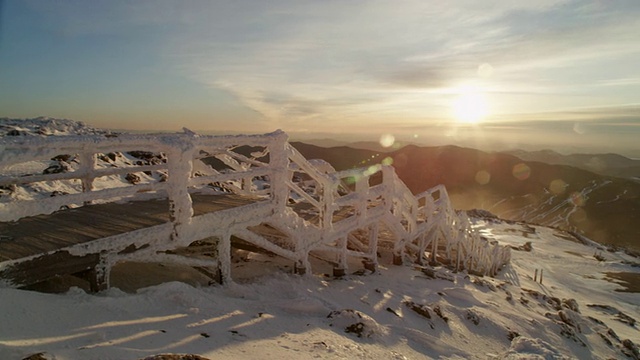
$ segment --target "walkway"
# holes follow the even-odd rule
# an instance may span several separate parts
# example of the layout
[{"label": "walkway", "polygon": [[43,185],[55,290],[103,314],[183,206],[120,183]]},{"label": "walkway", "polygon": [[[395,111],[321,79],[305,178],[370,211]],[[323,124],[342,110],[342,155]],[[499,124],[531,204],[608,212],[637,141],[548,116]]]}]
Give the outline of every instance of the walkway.
[{"label": "walkway", "polygon": [[[230,282],[230,259],[231,237],[242,239],[246,244],[293,260],[299,273],[310,273],[309,253],[313,251],[333,254],[338,272],[346,270],[348,257],[359,257],[372,269],[378,264],[377,252],[381,245],[393,249],[395,263],[406,261],[445,261],[458,268],[492,275],[510,260],[509,248],[489,243],[472,230],[467,218],[452,210],[445,189],[441,186],[414,196],[388,165],[336,172],[323,161],[308,161],[288,144],[285,132],[276,133],[252,136],[200,136],[193,134],[48,137],[3,138],[0,142],[0,185],[14,187],[35,187],[44,184],[75,186],[77,191],[56,196],[0,204],[0,280],[11,286],[24,286],[61,274],[83,274],[89,277],[95,291],[108,287],[110,268],[119,261],[172,261],[217,272],[222,282]],[[139,149],[162,155],[154,161],[138,161],[116,168],[107,157]],[[203,239],[214,239],[216,252],[206,257],[181,256],[178,250]],[[65,157],[64,171],[51,174],[13,171]],[[104,181],[133,176],[144,180],[136,183],[104,188]],[[213,189],[232,193],[213,195]]]}]

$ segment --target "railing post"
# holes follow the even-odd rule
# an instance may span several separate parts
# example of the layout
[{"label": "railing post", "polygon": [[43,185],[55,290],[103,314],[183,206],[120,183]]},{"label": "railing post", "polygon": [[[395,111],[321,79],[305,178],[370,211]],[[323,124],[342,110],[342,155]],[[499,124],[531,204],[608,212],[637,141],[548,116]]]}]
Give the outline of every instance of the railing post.
[{"label": "railing post", "polygon": [[335,198],[334,193],[337,189],[337,183],[328,183],[323,185],[323,189],[321,198],[322,212],[322,216],[321,218],[322,222],[321,226],[326,230],[332,229],[333,223],[334,204]]},{"label": "railing post", "polygon": [[394,187],[394,171],[392,167],[386,165],[382,167],[382,173],[383,177],[382,182],[384,187],[383,198],[385,209],[387,211],[391,211],[393,206],[393,195],[395,190]]},{"label": "railing post", "polygon": [[178,226],[184,224],[189,224],[193,214],[192,201],[188,191],[188,186],[192,171],[194,145],[191,139],[183,139],[177,146],[173,146],[168,152],[169,192],[168,194],[170,207],[170,220],[174,225],[174,229],[171,237],[173,241],[179,239]]},{"label": "railing post", "polygon": [[231,235],[227,233],[219,237],[217,247],[217,255],[219,267],[218,271],[220,276],[219,280],[221,284],[226,284],[232,282],[231,275]]},{"label": "railing post", "polygon": [[379,222],[374,222],[376,223],[371,224],[369,228],[369,255],[372,262],[376,265],[378,264],[377,255],[378,244],[379,228]]},{"label": "railing post", "polygon": [[368,176],[360,176],[356,178],[355,187],[356,192],[358,196],[357,201],[358,201],[356,207],[359,220],[366,219],[367,215],[367,203],[369,188]]},{"label": "railing post", "polygon": [[[93,191],[94,174],[96,163],[96,158],[95,153],[91,150],[86,150],[79,154],[80,159],[79,160],[81,168],[81,175],[82,191],[85,193]],[[91,201],[85,201],[83,205],[87,205],[91,204]]]},{"label": "railing post", "polygon": [[93,175],[96,163],[96,157],[93,151],[89,151],[85,150],[79,155],[80,157],[79,161],[82,169],[81,171],[82,177],[81,179],[83,192],[89,192],[93,190],[94,175]]},{"label": "railing post", "polygon": [[271,184],[271,196],[277,211],[282,212],[286,208],[289,195],[289,190],[286,182],[289,172],[289,161],[287,151],[287,144],[288,136],[285,132],[280,132],[275,139],[275,140],[268,145],[269,149],[269,166],[271,170],[270,180]]},{"label": "railing post", "polygon": [[347,266],[347,246],[348,240],[346,236],[338,239],[337,243],[339,250],[338,258],[338,262],[336,266],[334,266],[333,273],[334,277],[341,277],[346,274]]}]

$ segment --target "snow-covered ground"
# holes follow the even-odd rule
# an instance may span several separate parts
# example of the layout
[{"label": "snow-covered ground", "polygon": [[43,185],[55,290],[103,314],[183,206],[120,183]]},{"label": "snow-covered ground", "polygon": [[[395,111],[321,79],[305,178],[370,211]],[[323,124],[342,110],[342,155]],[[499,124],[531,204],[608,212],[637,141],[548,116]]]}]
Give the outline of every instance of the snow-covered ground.
[{"label": "snow-covered ground", "polygon": [[[112,289],[98,294],[88,294],[76,286],[58,295],[0,287],[0,359],[20,359],[42,352],[44,359],[137,359],[161,353],[197,354],[210,359],[280,359],[284,358],[403,359],[443,358],[456,359],[537,359],[577,358],[581,359],[638,358],[640,307],[640,259],[579,243],[569,234],[550,228],[510,223],[484,218],[475,220],[475,225],[487,239],[513,246],[511,264],[502,270],[496,278],[481,278],[440,268],[424,270],[408,263],[403,266],[391,266],[391,255],[383,252],[377,273],[351,274],[339,279],[331,278],[332,265],[316,257],[310,257],[315,273],[302,276],[292,274],[292,264],[282,258],[238,251],[232,270],[236,284],[208,286],[210,279],[189,268],[168,264],[120,264],[112,270]],[[83,133],[85,128],[55,119],[32,119],[29,124],[0,119],[1,128],[15,136]],[[125,166],[136,161],[127,153],[121,153],[97,166]],[[637,292],[621,292],[627,288],[614,279],[627,279]],[[68,191],[51,184],[52,188],[32,193]],[[40,171],[48,164],[33,164]],[[362,264],[352,264],[349,269],[360,269]],[[531,241],[531,251],[515,250],[526,248]],[[124,181],[105,177],[105,181]],[[122,185],[105,183],[105,187]]]},{"label": "snow-covered ground", "polygon": [[[41,352],[54,359],[136,359],[159,353],[191,353],[213,359],[234,358],[260,359],[309,358],[410,359],[429,358],[545,358],[627,358],[635,345],[640,337],[638,325],[633,323],[640,313],[640,293],[620,292],[623,287],[606,279],[607,272],[630,272],[640,277],[640,268],[628,264],[637,260],[620,253],[600,252],[597,248],[561,238],[569,235],[550,228],[477,220],[476,224],[488,238],[519,247],[530,241],[533,251],[513,251],[513,261],[495,279],[456,274],[440,269],[440,274],[453,280],[430,278],[413,265],[393,266],[384,258],[376,274],[350,275],[338,280],[319,273],[306,276],[293,275],[285,262],[276,257],[249,253],[234,265],[235,279],[244,279],[227,286],[205,286],[206,280],[187,270],[167,266],[115,268],[113,283],[132,292],[126,293],[116,287],[94,296],[74,287],[64,294],[47,294],[17,289],[0,289],[0,359],[18,359]],[[536,269],[543,270],[542,284],[533,280]],[[314,269],[322,269],[322,261],[315,259]],[[604,256],[604,261],[597,261],[593,254]],[[157,285],[144,287],[158,281],[170,281]]]}]

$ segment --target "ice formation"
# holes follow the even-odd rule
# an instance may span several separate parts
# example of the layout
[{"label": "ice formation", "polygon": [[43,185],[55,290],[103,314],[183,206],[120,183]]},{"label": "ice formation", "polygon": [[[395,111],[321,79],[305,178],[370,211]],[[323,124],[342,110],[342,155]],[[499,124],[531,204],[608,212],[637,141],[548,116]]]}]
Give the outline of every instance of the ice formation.
[{"label": "ice formation", "polygon": [[[217,269],[223,281],[230,281],[230,252],[232,236],[294,261],[299,272],[311,273],[309,254],[314,252],[335,258],[338,269],[346,269],[350,257],[360,258],[373,270],[377,264],[379,247],[392,248],[396,264],[410,257],[417,262],[446,262],[458,269],[492,276],[510,260],[510,248],[485,240],[473,230],[466,215],[457,213],[452,209],[445,188],[440,186],[414,196],[390,166],[383,165],[337,172],[326,162],[307,160],[289,144],[287,134],[281,131],[263,135],[219,136],[202,136],[186,130],[181,134],[139,135],[90,134],[71,136],[7,136],[0,140],[0,186],[13,187],[29,184],[65,183],[75,190],[35,200],[17,198],[0,204],[0,222],[11,222],[26,217],[55,212],[65,207],[115,201],[127,201],[169,198],[170,221],[163,224],[70,246],[64,249],[73,255],[100,254],[98,272],[108,281],[108,271],[118,261],[175,261],[186,264]],[[254,199],[249,205],[194,216],[191,194],[203,192],[213,195],[222,190]],[[205,238],[217,238],[217,257],[207,259],[182,257],[171,251]],[[97,159],[140,150],[161,155],[161,161],[131,163],[123,167],[109,167]],[[68,155],[74,163],[62,171],[32,173],[30,164],[42,164],[61,155]],[[126,176],[141,181],[110,186],[101,185],[107,178]],[[7,268],[32,259],[16,259],[0,263],[0,273]],[[137,251],[122,251],[133,246]]]}]

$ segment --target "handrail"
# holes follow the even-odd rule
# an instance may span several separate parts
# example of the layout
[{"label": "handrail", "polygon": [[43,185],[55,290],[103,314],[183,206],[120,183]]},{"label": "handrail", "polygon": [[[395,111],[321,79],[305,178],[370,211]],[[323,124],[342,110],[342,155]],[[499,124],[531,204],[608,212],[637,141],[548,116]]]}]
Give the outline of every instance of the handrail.
[{"label": "handrail", "polygon": [[[47,160],[60,154],[70,154],[77,159],[75,170],[56,174],[17,174],[0,176],[0,184],[22,185],[44,181],[62,181],[75,182],[76,193],[49,198],[39,202],[19,201],[0,204],[0,221],[16,221],[23,217],[53,212],[68,204],[82,205],[117,198],[164,197],[169,199],[172,229],[169,239],[175,244],[187,245],[203,233],[201,220],[194,220],[190,190],[212,183],[226,183],[228,188],[241,194],[268,195],[266,205],[260,207],[260,211],[267,211],[270,215],[263,219],[252,219],[248,213],[228,224],[216,227],[213,235],[221,237],[220,254],[228,253],[230,235],[244,236],[257,245],[300,262],[300,266],[309,267],[309,251],[320,249],[340,254],[340,266],[346,266],[346,256],[360,256],[377,264],[378,226],[382,222],[395,235],[394,252],[399,258],[411,253],[421,262],[429,249],[432,261],[436,259],[442,241],[445,247],[445,258],[454,256],[458,267],[493,275],[510,257],[509,248],[489,243],[473,229],[466,215],[456,213],[451,206],[445,187],[440,185],[414,196],[390,165],[353,169],[336,172],[332,167],[308,160],[290,144],[284,131],[263,135],[216,136],[201,136],[188,132],[184,134],[97,136],[79,136],[40,138],[0,139],[0,172],[17,164],[38,160]],[[96,160],[100,153],[139,149],[164,153],[166,163],[133,165],[122,168],[106,168]],[[108,189],[97,189],[101,177],[145,172],[162,171],[168,175],[162,180],[148,178],[141,184]],[[294,249],[276,249],[277,245],[249,229],[265,222],[290,237]],[[230,168],[228,172],[212,170],[208,173],[194,174],[194,163],[205,157],[215,157]],[[251,184],[255,178],[264,178],[269,186],[266,191],[254,189]],[[235,151],[243,145],[263,149],[250,156]],[[224,276],[228,276],[229,259],[218,259]],[[371,185],[372,176],[382,173],[382,182]],[[232,219],[231,215],[220,217],[206,216],[201,219]],[[310,204],[304,210],[300,203]],[[166,242],[165,249],[173,246]]]}]

